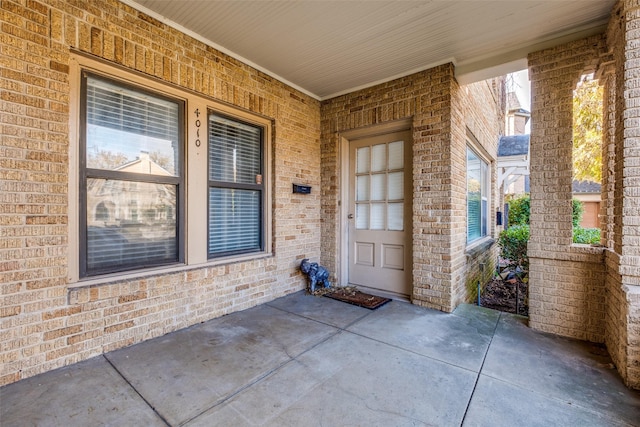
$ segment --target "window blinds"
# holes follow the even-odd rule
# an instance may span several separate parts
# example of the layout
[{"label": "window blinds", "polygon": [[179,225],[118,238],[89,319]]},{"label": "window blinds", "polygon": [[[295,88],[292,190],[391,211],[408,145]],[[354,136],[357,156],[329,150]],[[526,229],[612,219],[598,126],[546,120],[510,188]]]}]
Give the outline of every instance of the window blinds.
[{"label": "window blinds", "polygon": [[138,91],[117,85],[97,78],[89,77],[87,88],[87,123],[116,130],[174,141],[178,140],[179,124],[177,119],[178,113],[178,103],[160,98]]},{"label": "window blinds", "polygon": [[263,196],[262,171],[262,128],[243,123],[211,113],[209,120],[209,256],[214,257],[262,250],[262,200]]},{"label": "window blinds", "polygon": [[[85,276],[175,262],[179,259],[177,209],[179,179],[173,174],[177,171],[180,138],[179,103],[98,78],[86,75],[85,110],[88,130],[84,138],[87,161],[84,201],[84,223],[81,231],[84,236],[82,269]],[[146,145],[163,152],[170,167],[159,165],[149,156]],[[91,156],[96,152],[106,153],[99,164]],[[92,147],[95,151],[89,152],[87,147]]]}]

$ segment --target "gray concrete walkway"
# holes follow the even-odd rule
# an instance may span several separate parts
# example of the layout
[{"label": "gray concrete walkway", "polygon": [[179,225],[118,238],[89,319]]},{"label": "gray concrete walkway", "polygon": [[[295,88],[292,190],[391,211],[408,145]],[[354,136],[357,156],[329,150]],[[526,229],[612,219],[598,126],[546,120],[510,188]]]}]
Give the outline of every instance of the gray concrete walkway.
[{"label": "gray concrete walkway", "polygon": [[248,426],[253,425],[298,426],[640,426],[640,394],[626,389],[602,348],[529,330],[520,317],[463,304],[451,315],[395,301],[373,311],[321,297],[313,297],[300,292],[267,304],[214,320],[93,359],[15,383],[0,389],[0,425],[5,426]]}]

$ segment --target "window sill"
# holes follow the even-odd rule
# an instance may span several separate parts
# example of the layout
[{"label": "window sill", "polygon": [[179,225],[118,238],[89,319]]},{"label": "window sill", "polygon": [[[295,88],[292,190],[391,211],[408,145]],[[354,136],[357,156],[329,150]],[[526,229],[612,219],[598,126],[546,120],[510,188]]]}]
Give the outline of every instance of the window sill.
[{"label": "window sill", "polygon": [[71,282],[67,292],[72,292],[83,288],[104,286],[122,282],[139,280],[200,269],[217,267],[251,261],[274,257],[271,252],[261,252],[247,255],[210,260],[203,263],[195,264],[176,264],[148,269],[106,274],[98,276],[83,278],[75,282]]},{"label": "window sill", "polygon": [[490,248],[494,245],[495,241],[492,237],[485,237],[474,242],[468,246],[465,250],[465,255],[472,258],[477,256]]}]

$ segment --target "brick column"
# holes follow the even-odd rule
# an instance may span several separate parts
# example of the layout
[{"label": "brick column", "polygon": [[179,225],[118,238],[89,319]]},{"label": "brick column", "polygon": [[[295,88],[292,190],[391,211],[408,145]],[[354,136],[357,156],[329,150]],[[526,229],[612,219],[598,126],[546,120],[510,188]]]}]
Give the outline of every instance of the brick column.
[{"label": "brick column", "polygon": [[573,91],[582,74],[595,71],[601,54],[604,50],[604,36],[598,35],[537,52],[529,55],[529,74],[532,84],[532,118],[530,151],[531,185],[531,231],[528,252],[530,259],[530,325],[539,330],[596,342],[604,342],[604,267],[602,249],[572,245],[572,141]]},{"label": "brick column", "polygon": [[634,388],[640,388],[640,89],[640,35],[638,31],[640,24],[640,0],[626,0],[619,3],[613,15],[618,17],[610,22],[608,37],[609,47],[614,52],[616,94],[614,123],[614,152],[615,160],[612,176],[614,181],[612,231],[613,246],[608,257],[608,300],[607,345],[612,356],[627,385]]}]

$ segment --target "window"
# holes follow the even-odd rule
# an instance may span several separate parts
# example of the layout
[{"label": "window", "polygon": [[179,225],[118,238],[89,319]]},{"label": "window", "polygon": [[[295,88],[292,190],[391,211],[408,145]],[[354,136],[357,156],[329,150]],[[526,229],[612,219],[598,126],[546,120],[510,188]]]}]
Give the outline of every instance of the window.
[{"label": "window", "polygon": [[182,228],[180,222],[182,215],[184,198],[182,165],[183,135],[183,102],[175,100],[83,71],[80,108],[81,120],[80,143],[80,277],[179,262],[183,260]]},{"label": "window", "polygon": [[211,112],[208,121],[208,156],[209,160],[208,171],[209,192],[208,197],[208,257],[212,258],[263,251],[264,247],[263,224],[264,189],[263,178],[263,128]]},{"label": "window", "polygon": [[487,235],[488,231],[488,209],[489,183],[488,164],[484,161],[471,149],[467,146],[467,243],[470,243]]}]

